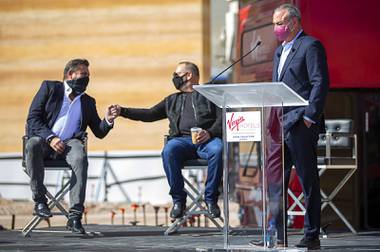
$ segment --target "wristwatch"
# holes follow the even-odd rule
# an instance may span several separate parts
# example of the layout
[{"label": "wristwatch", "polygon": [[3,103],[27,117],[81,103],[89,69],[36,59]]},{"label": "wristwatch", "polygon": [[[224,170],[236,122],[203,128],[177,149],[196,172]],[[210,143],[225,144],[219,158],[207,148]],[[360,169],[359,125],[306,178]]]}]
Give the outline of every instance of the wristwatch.
[{"label": "wristwatch", "polygon": [[49,146],[52,140],[55,136],[52,136],[47,139],[47,144],[48,142]]}]

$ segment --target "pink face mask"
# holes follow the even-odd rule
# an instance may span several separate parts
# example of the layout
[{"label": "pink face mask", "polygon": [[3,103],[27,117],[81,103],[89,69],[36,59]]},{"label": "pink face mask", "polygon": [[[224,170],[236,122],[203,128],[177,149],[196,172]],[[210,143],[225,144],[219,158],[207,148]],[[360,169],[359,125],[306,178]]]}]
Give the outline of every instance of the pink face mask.
[{"label": "pink face mask", "polygon": [[281,41],[285,41],[288,36],[289,36],[290,32],[290,31],[287,25],[276,25],[274,28],[274,33],[278,40]]}]

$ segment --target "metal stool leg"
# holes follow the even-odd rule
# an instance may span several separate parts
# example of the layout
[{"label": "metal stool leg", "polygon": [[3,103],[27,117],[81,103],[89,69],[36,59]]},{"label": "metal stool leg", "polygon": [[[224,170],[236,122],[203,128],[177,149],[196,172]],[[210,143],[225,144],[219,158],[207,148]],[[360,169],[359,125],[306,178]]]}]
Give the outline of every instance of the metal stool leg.
[{"label": "metal stool leg", "polygon": [[[54,215],[64,215],[68,218],[68,213],[64,208],[59,201],[62,199],[69,190],[70,183],[68,180],[65,184],[54,196],[53,196],[48,190],[46,194],[49,199],[48,206],[51,211],[55,206],[62,212],[58,213],[51,213]],[[22,229],[22,233],[25,237],[29,235],[33,230],[44,218],[38,216],[34,216],[30,222]]]},{"label": "metal stool leg", "polygon": [[[185,215],[181,218],[175,220],[167,229],[164,234],[169,235],[174,233],[190,218],[194,215],[199,215],[203,214],[222,232],[223,228],[215,219],[211,217],[209,212],[207,208],[202,205],[204,201],[203,195],[204,193],[204,189],[199,190],[184,177],[184,181],[188,188],[183,188],[191,200],[191,204],[187,206]],[[219,217],[220,221],[223,222],[222,217]]]}]

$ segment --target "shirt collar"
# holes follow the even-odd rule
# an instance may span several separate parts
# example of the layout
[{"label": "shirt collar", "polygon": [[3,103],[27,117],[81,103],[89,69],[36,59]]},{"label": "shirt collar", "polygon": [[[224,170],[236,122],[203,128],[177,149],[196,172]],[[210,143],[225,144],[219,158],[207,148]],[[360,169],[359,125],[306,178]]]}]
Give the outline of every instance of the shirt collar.
[{"label": "shirt collar", "polygon": [[301,29],[291,41],[287,42],[284,41],[282,44],[283,48],[287,47],[290,48],[292,47],[295,41],[300,35],[303,31],[303,29]]}]

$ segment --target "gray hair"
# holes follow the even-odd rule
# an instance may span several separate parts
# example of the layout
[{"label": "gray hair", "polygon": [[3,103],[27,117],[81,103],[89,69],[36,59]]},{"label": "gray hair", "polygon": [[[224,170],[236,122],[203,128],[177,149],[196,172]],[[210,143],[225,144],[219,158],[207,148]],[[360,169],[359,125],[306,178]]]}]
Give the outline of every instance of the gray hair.
[{"label": "gray hair", "polygon": [[295,6],[291,4],[284,4],[282,5],[281,5],[274,10],[274,12],[277,12],[283,10],[287,10],[289,16],[287,17],[289,18],[296,17],[300,22],[301,20],[301,14],[298,8]]},{"label": "gray hair", "polygon": [[78,69],[80,65],[84,65],[88,67],[89,65],[89,64],[88,60],[84,59],[71,59],[66,65],[64,69],[63,76],[64,74],[63,79],[65,80],[68,73],[71,72],[78,70]]},{"label": "gray hair", "polygon": [[178,65],[184,64],[186,69],[188,70],[194,75],[198,77],[199,77],[199,69],[197,65],[191,62],[187,61],[180,61]]}]

